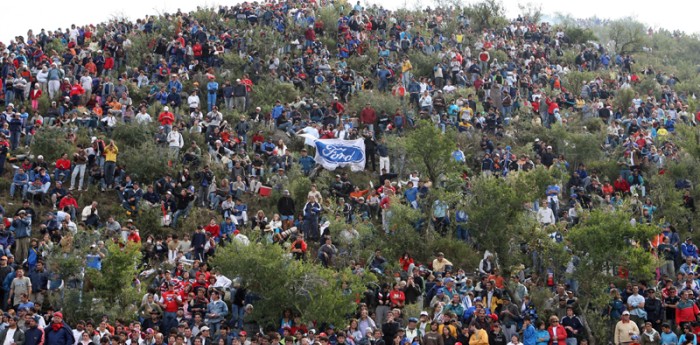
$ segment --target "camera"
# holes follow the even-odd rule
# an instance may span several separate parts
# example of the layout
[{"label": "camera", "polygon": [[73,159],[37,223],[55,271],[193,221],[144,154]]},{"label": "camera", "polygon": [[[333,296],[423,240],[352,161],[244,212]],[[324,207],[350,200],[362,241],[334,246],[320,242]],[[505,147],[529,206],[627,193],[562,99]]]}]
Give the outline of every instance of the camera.
[{"label": "camera", "polygon": [[297,227],[292,227],[280,233],[281,237],[285,239],[290,237],[291,235],[299,233]]}]

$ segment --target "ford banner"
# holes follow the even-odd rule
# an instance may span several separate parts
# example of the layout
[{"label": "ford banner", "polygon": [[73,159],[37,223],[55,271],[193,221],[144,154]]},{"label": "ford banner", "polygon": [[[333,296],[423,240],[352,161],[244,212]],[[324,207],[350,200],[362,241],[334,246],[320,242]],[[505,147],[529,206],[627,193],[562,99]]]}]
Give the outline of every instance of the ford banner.
[{"label": "ford banner", "polygon": [[364,140],[362,139],[353,140],[331,139],[321,139],[314,142],[316,149],[315,161],[328,170],[334,170],[338,167],[349,167],[353,171],[360,171],[364,170],[366,160]]}]

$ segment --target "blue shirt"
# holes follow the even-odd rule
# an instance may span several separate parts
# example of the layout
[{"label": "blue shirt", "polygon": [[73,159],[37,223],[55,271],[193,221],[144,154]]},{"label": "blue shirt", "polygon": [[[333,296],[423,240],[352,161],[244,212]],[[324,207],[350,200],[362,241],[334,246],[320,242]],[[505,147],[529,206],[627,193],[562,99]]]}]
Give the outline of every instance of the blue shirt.
[{"label": "blue shirt", "polygon": [[523,330],[523,345],[536,345],[538,337],[537,338],[537,333],[533,325],[529,324],[528,327]]},{"label": "blue shirt", "polygon": [[673,332],[666,333],[662,332],[660,334],[660,341],[662,345],[674,344],[678,344],[678,339],[677,335]]},{"label": "blue shirt", "polygon": [[434,203],[434,208],[433,213],[434,217],[438,218],[442,218],[446,216],[448,207],[447,204],[437,199]]},{"label": "blue shirt", "polygon": [[406,199],[408,202],[412,202],[417,200],[418,190],[417,186],[412,188],[408,189],[404,192],[404,195]]},{"label": "blue shirt", "polygon": [[86,255],[86,265],[88,268],[92,268],[97,270],[101,270],[101,265],[102,265],[101,261],[102,259],[99,254],[95,253],[91,253]]},{"label": "blue shirt", "polygon": [[281,105],[276,105],[272,110],[271,114],[273,119],[278,119],[282,114],[284,110],[284,107]]}]

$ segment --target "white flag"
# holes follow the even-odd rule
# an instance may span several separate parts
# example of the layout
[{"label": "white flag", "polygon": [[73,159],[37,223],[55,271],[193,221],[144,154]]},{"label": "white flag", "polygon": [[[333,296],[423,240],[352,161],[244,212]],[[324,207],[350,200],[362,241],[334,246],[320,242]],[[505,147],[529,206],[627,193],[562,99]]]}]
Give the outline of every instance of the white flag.
[{"label": "white flag", "polygon": [[338,167],[349,167],[353,171],[360,171],[364,170],[366,160],[364,139],[351,140],[333,139],[319,139],[314,142],[316,149],[315,161],[328,170],[334,170]]}]

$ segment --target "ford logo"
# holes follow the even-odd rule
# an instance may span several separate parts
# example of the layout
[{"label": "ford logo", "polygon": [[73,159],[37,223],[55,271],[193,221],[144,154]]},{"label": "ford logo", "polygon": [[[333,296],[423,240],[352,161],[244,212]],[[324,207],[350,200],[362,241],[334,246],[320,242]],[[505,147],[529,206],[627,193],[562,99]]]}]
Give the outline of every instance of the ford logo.
[{"label": "ford logo", "polygon": [[319,140],[316,143],[317,153],[325,160],[334,163],[363,163],[365,154],[364,150],[358,147],[338,144],[326,144]]}]

